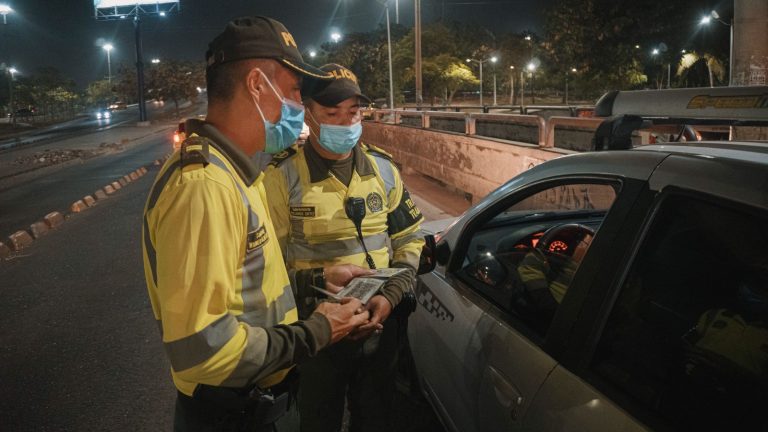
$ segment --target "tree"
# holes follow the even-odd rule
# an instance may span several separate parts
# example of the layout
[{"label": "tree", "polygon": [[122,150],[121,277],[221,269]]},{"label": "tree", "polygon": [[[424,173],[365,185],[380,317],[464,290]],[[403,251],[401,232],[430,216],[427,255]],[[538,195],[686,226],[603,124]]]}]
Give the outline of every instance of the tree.
[{"label": "tree", "polygon": [[169,60],[154,65],[147,71],[148,75],[146,83],[146,89],[147,93],[150,97],[162,100],[170,100],[174,102],[177,117],[180,115],[179,110],[179,102],[183,100],[195,101],[199,94],[198,88],[205,87],[205,71],[204,64],[199,62],[185,62]]},{"label": "tree", "polygon": [[708,85],[712,88],[715,84],[715,79],[719,82],[725,82],[726,69],[723,63],[711,54],[705,53],[700,55],[694,52],[684,54],[678,65],[676,75],[686,87],[690,86],[695,87]]},{"label": "tree", "polygon": [[85,102],[91,106],[102,106],[108,104],[114,96],[108,80],[102,79],[90,83],[85,91]]}]

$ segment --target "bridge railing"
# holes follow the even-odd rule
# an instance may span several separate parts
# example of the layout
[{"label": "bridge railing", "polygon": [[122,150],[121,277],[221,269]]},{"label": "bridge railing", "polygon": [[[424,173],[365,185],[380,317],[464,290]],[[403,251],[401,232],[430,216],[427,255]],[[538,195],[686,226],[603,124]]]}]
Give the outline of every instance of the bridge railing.
[{"label": "bridge railing", "polygon": [[579,151],[588,151],[591,145],[591,137],[603,119],[584,117],[563,117],[555,116],[547,118],[535,115],[432,111],[422,111],[398,109],[394,110],[378,109],[370,112],[370,119],[375,122],[380,122],[431,130],[513,142],[511,143],[533,145],[542,148],[558,148]]}]

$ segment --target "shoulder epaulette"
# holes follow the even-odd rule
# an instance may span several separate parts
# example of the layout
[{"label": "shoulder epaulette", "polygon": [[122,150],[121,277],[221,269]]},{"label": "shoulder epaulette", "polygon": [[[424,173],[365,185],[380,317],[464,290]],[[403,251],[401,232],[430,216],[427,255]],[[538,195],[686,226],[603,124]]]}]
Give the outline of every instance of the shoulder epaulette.
[{"label": "shoulder epaulette", "polygon": [[374,155],[375,156],[379,156],[384,158],[392,162],[394,162],[393,157],[391,154],[373,145],[369,144],[365,144],[365,148],[366,152]]},{"label": "shoulder epaulette", "polygon": [[[208,144],[205,138],[195,135],[185,139],[180,146],[180,153],[179,157],[181,166],[192,164],[200,164],[207,165],[209,162],[209,149]],[[188,147],[197,145],[201,146],[201,149],[188,150]]]},{"label": "shoulder epaulette", "polygon": [[290,147],[286,149],[274,155],[273,155],[272,159],[268,165],[271,166],[277,167],[285,161],[296,154],[297,154],[297,150],[293,147]]}]

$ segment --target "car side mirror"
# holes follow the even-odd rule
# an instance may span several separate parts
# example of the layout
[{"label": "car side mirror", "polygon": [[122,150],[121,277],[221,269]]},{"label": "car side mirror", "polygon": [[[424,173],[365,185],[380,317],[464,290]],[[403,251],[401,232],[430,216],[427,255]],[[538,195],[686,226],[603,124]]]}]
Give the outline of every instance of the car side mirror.
[{"label": "car side mirror", "polygon": [[450,258],[450,248],[445,240],[438,243],[434,235],[429,234],[425,236],[425,245],[423,246],[418,269],[417,270],[418,275],[429,273],[433,271],[437,265],[446,265]]}]

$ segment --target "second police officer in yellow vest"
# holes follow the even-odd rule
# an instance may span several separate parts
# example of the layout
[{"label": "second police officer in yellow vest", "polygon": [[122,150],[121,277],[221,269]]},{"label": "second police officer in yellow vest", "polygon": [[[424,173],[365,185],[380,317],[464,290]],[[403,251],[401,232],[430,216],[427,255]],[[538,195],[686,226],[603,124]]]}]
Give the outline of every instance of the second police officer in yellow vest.
[{"label": "second police officer in yellow vest", "polygon": [[[340,430],[347,394],[351,416],[350,430],[380,431],[391,430],[390,425],[398,336],[397,321],[389,316],[412,286],[424,241],[420,226],[422,215],[411,199],[396,167],[388,154],[372,146],[359,142],[362,132],[360,103],[368,98],[362,95],[355,74],[342,66],[331,64],[320,68],[336,78],[327,83],[320,83],[304,92],[310,136],[306,144],[276,155],[266,172],[265,181],[270,212],[289,269],[319,269],[325,266],[345,263],[374,268],[400,267],[408,270],[389,280],[367,304],[372,316],[370,324],[363,326],[351,336],[302,366],[299,399],[302,432]],[[359,231],[348,206],[355,204],[365,215],[358,220]],[[300,316],[311,310],[314,304],[298,304]]]}]

